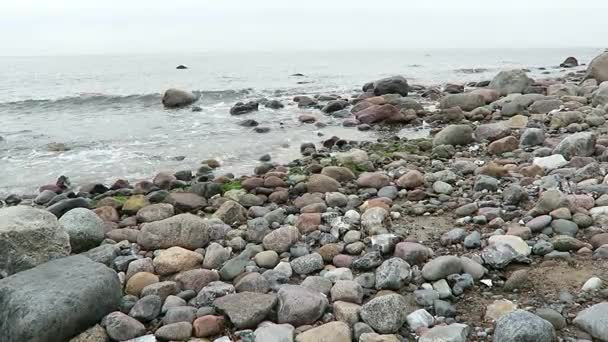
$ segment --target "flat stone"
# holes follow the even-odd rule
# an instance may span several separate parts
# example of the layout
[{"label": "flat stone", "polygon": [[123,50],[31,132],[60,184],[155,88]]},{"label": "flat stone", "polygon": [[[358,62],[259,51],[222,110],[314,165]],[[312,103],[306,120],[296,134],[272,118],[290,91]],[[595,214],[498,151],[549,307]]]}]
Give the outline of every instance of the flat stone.
[{"label": "flat stone", "polygon": [[219,312],[225,313],[229,317],[231,322],[239,329],[250,328],[256,327],[258,323],[264,320],[269,313],[277,303],[277,297],[273,294],[263,294],[251,292],[242,292],[240,293],[227,295],[219,298],[213,302],[213,306],[217,308]]}]

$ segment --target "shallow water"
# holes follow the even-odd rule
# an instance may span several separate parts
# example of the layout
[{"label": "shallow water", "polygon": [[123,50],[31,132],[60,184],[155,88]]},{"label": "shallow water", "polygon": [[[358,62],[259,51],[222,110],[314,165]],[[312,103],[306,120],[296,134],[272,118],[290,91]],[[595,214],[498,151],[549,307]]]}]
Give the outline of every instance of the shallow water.
[{"label": "shallow water", "polygon": [[[341,127],[341,120],[333,120],[317,112],[289,105],[279,111],[260,108],[259,112],[238,116],[228,115],[229,107],[237,101],[264,97],[281,99],[285,104],[298,94],[335,94],[350,95],[368,81],[394,74],[404,75],[413,84],[431,85],[444,83],[488,80],[501,69],[529,67],[533,77],[540,77],[539,67],[546,67],[552,77],[564,72],[554,67],[572,54],[584,64],[603,49],[527,49],[514,50],[343,51],[327,52],[229,53],[197,55],[24,57],[0,57],[0,136],[4,138],[0,143],[0,195],[14,192],[27,193],[65,173],[76,184],[93,181],[111,182],[120,176],[133,180],[150,177],[160,170],[196,169],[202,159],[217,158],[223,163],[222,171],[240,174],[251,171],[260,155],[270,153],[274,160],[284,162],[297,157],[300,142],[316,142],[333,135],[348,139],[376,139],[376,133]],[[200,92],[202,112],[193,112],[188,108],[168,111],[160,105],[160,93],[168,87],[179,87]],[[312,112],[329,125],[322,129],[296,121],[298,114]],[[245,119],[253,119],[270,128],[271,133],[259,134],[236,123]],[[64,142],[71,150],[62,153],[48,151],[47,143]],[[188,65],[188,70],[175,70],[177,64]],[[303,73],[306,77],[292,77],[293,73]]]}]

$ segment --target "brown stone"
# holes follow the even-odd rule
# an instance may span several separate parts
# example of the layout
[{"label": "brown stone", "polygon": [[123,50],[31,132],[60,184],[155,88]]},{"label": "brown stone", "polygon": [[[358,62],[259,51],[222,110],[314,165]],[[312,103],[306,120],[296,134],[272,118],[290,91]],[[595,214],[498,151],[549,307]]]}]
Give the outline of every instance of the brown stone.
[{"label": "brown stone", "polygon": [[399,178],[396,183],[399,186],[408,190],[411,190],[424,185],[424,175],[420,172],[416,170],[411,170]]},{"label": "brown stone", "polygon": [[201,264],[203,260],[203,256],[201,254],[176,246],[167,249],[161,252],[153,261],[155,271],[160,275],[166,275],[175,273],[195,268]]},{"label": "brown stone", "polygon": [[219,275],[216,271],[204,269],[194,269],[186,271],[180,273],[175,276],[175,280],[179,285],[181,289],[186,290],[193,290],[198,293],[204,287],[210,283],[214,281],[218,281],[220,279]]},{"label": "brown stone", "polygon": [[296,226],[302,234],[306,234],[314,231],[318,229],[318,227],[321,223],[321,215],[318,213],[304,213],[300,214],[296,222]]},{"label": "brown stone", "polygon": [[197,318],[193,323],[194,336],[201,338],[215,336],[220,334],[223,332],[225,323],[225,318],[222,316],[207,315]]},{"label": "brown stone", "polygon": [[519,146],[519,140],[513,136],[507,136],[509,137],[502,138],[490,143],[487,150],[489,154],[494,154],[498,155],[516,150]]},{"label": "brown stone", "polygon": [[108,222],[119,222],[120,218],[118,213],[116,209],[114,207],[110,206],[103,206],[97,208],[93,210],[103,221]]},{"label": "brown stone", "polygon": [[139,297],[143,288],[149,285],[157,283],[161,280],[159,278],[157,275],[147,272],[138,272],[129,278],[126,285],[125,293],[137,296]]}]

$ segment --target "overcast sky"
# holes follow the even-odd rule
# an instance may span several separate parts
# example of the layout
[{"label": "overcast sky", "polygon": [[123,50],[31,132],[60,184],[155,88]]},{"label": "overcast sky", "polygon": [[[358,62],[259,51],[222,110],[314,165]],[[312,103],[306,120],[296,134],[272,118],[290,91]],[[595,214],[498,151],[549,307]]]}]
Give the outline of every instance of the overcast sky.
[{"label": "overcast sky", "polygon": [[324,49],[367,49],[371,48],[394,49],[481,47],[602,47],[608,46],[607,0],[313,0],[22,0],[0,0],[0,55],[95,54],[194,52],[223,50]]}]

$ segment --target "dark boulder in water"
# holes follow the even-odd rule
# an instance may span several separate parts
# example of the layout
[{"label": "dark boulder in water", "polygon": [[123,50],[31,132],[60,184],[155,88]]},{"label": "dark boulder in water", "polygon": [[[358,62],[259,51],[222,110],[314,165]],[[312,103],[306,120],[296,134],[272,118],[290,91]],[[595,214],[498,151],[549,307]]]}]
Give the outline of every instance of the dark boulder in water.
[{"label": "dark boulder in water", "polygon": [[305,75],[301,73],[295,73],[290,76],[299,77],[304,77]]},{"label": "dark boulder in water", "polygon": [[348,104],[348,102],[341,100],[332,100],[334,101],[330,101],[323,107],[322,111],[326,113],[331,113],[344,109]]},{"label": "dark boulder in water", "polygon": [[258,109],[259,103],[254,101],[252,101],[245,103],[241,102],[237,102],[230,110],[230,114],[233,115],[239,115],[248,113],[259,110]]},{"label": "dark boulder in water", "polygon": [[391,76],[393,77],[384,78],[374,82],[374,94],[377,96],[388,94],[399,94],[403,96],[407,96],[409,88],[407,81],[404,77],[400,76]]},{"label": "dark boulder in water", "polygon": [[298,103],[298,108],[303,108],[316,107],[318,104],[317,100],[312,98],[308,96],[295,96],[293,100]]},{"label": "dark boulder in water", "polygon": [[188,67],[184,65],[178,65],[176,68],[176,69],[181,70],[188,69]]},{"label": "dark boulder in water", "polygon": [[259,123],[255,120],[251,119],[247,119],[240,122],[239,125],[245,127],[255,127],[259,125]]},{"label": "dark boulder in water", "polygon": [[179,89],[171,88],[166,90],[162,98],[162,103],[165,107],[170,108],[176,108],[183,107],[189,105],[193,103],[197,100],[197,97],[191,92]]},{"label": "dark boulder in water", "polygon": [[192,112],[201,112],[202,110],[203,109],[199,106],[193,106],[192,108]]},{"label": "dark boulder in water", "polygon": [[270,130],[270,128],[268,127],[255,127],[254,130],[256,133],[268,133]]},{"label": "dark boulder in water", "polygon": [[564,62],[560,64],[560,67],[571,68],[571,67],[575,67],[579,65],[578,60],[574,57],[568,57]]},{"label": "dark boulder in water", "polygon": [[273,109],[279,109],[284,108],[284,105],[278,100],[270,100],[264,103],[264,105],[265,107]]}]

